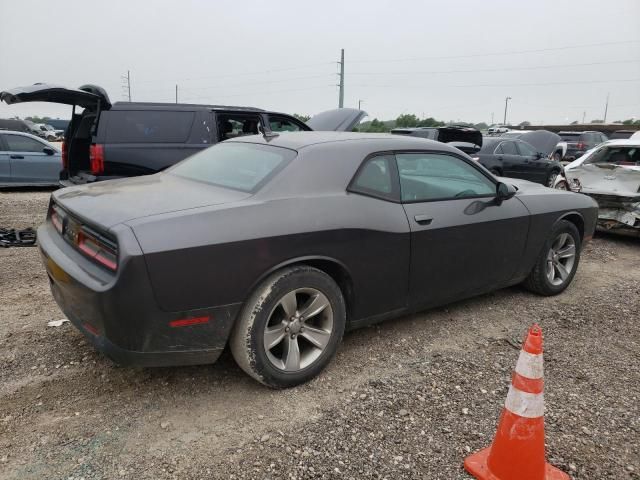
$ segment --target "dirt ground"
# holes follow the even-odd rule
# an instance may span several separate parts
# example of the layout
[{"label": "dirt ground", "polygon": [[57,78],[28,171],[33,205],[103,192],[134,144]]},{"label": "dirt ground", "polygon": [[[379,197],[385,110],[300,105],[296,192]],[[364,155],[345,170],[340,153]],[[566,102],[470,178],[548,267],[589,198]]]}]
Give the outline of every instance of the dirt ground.
[{"label": "dirt ground", "polygon": [[[35,248],[0,249],[0,479],[218,479],[387,478],[468,479],[461,466],[466,454],[490,444],[525,330],[534,322],[540,322],[545,334],[545,383],[547,450],[549,460],[576,479],[640,479],[640,240],[599,235],[585,248],[579,271],[571,287],[559,297],[541,298],[516,287],[347,334],[337,356],[326,371],[311,383],[285,391],[269,391],[243,374],[227,353],[215,365],[183,368],[139,369],[118,367],[92,349],[72,326],[48,327],[46,322],[63,318],[48,289],[47,280]],[[44,219],[49,191],[0,191],[0,227],[33,227]]]}]

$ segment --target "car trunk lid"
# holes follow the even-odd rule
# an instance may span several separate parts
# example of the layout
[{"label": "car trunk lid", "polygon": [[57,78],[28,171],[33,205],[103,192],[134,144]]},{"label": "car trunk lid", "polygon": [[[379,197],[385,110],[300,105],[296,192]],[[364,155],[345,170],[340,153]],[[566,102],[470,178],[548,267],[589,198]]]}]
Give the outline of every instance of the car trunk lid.
[{"label": "car trunk lid", "polygon": [[251,194],[186,179],[167,173],[158,174],[96,183],[63,189],[53,193],[54,201],[65,209],[97,226],[107,229],[117,224],[138,218],[207,206],[239,201],[248,198]]},{"label": "car trunk lid", "polygon": [[0,92],[0,100],[10,105],[15,103],[34,102],[47,102],[74,105],[95,110],[99,107],[104,110],[111,108],[111,103],[105,90],[98,86],[89,84],[81,86],[77,89],[71,89],[56,85],[41,83],[37,83],[29,86],[19,87],[9,90]]}]

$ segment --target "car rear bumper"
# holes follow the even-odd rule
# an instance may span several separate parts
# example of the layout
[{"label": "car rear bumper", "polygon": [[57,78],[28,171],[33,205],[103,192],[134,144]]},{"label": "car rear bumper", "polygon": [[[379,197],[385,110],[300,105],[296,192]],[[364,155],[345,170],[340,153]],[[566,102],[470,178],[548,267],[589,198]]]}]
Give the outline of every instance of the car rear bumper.
[{"label": "car rear bumper", "polygon": [[215,362],[223,350],[240,305],[238,304],[179,312],[165,312],[158,307],[149,282],[143,255],[128,241],[119,243],[119,272],[115,274],[105,271],[85,258],[63,239],[48,222],[38,229],[38,245],[50,282],[50,287],[54,298],[66,316],[97,349],[119,364],[150,367],[161,366],[205,364]]},{"label": "car rear bumper", "polygon": [[72,176],[68,176],[68,172],[63,172],[60,176],[59,184],[63,187],[82,185],[92,183],[99,181],[111,180],[116,179],[125,178],[120,176],[96,176],[91,174],[87,172],[78,172]]}]

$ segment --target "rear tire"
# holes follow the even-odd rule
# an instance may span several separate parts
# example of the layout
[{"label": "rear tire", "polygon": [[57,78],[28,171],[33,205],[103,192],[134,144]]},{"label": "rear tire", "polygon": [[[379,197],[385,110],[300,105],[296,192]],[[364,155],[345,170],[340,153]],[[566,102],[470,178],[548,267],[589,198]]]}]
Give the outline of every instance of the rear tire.
[{"label": "rear tire", "polygon": [[254,379],[272,388],[286,388],[298,385],[311,379],[321,372],[334,356],[344,333],[346,318],[345,302],[340,288],[326,273],[311,267],[302,265],[284,269],[273,274],[258,286],[243,307],[232,332],[229,343],[233,357],[241,368]]},{"label": "rear tire", "polygon": [[531,291],[544,296],[550,296],[559,294],[567,288],[573,280],[579,264],[581,247],[581,240],[579,232],[574,224],[566,220],[561,220],[552,229],[534,266],[527,279],[523,282],[523,286]]}]

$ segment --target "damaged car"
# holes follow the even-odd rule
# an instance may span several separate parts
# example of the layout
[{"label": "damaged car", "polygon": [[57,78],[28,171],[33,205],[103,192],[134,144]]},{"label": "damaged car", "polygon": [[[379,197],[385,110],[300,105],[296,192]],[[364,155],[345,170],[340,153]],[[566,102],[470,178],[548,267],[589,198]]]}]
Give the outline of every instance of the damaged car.
[{"label": "damaged car", "polygon": [[201,151],[165,171],[156,174],[66,188],[53,193],[45,223],[38,230],[39,247],[53,296],[66,316],[95,347],[121,364],[160,366],[214,363],[227,345],[240,367],[255,379],[273,388],[291,387],[315,377],[335,355],[345,331],[520,283],[542,296],[556,295],[567,289],[576,273],[583,243],[594,234],[597,204],[587,196],[550,189],[527,181],[496,178],[460,150],[443,143],[408,136],[343,132],[295,132],[238,137]]},{"label": "damaged car", "polygon": [[624,139],[607,141],[568,165],[565,169],[567,179],[572,185],[576,185],[582,193],[591,196],[599,204],[598,227],[607,230],[640,235],[640,139]]}]

